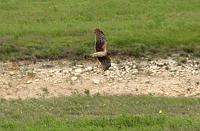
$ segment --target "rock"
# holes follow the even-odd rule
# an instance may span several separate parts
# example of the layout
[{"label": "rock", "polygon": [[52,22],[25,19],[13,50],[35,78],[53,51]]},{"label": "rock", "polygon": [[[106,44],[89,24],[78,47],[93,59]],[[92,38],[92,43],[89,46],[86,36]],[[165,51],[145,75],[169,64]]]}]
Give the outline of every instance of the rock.
[{"label": "rock", "polygon": [[31,82],[33,81],[29,80],[25,83],[28,84],[33,83]]},{"label": "rock", "polygon": [[44,70],[42,69],[36,69],[34,70],[37,74],[37,72],[42,72]]},{"label": "rock", "polygon": [[63,82],[59,80],[58,82],[57,80],[57,83],[61,83]]},{"label": "rock", "polygon": [[121,74],[122,75],[124,76],[126,73],[125,71],[122,71]]},{"label": "rock", "polygon": [[138,73],[139,71],[137,69],[133,69],[135,70],[132,70],[132,73],[133,75]]},{"label": "rock", "polygon": [[73,81],[75,81],[79,78],[77,77],[73,76],[75,77],[71,77],[72,82]]},{"label": "rock", "polygon": [[52,64],[44,64],[40,67],[45,68],[51,68],[56,67]]},{"label": "rock", "polygon": [[64,75],[65,74],[69,74],[69,71],[67,70],[63,70]]},{"label": "rock", "polygon": [[169,70],[172,72],[176,72],[178,70],[174,67],[173,67]]},{"label": "rock", "polygon": [[99,84],[100,82],[100,80],[98,79],[92,79],[92,82],[95,84]]},{"label": "rock", "polygon": [[151,80],[147,80],[143,83],[148,84],[152,83],[149,81]]},{"label": "rock", "polygon": [[83,72],[81,68],[77,68],[76,70],[75,68],[75,73],[82,73]]},{"label": "rock", "polygon": [[111,66],[109,69],[109,70],[114,71],[118,68],[115,66]]},{"label": "rock", "polygon": [[12,77],[15,73],[12,71],[8,73],[11,75]]},{"label": "rock", "polygon": [[57,71],[53,70],[49,70],[49,73],[55,73]]},{"label": "rock", "polygon": [[37,82],[40,80],[38,79],[33,80],[36,82]]},{"label": "rock", "polygon": [[150,69],[157,70],[160,68],[158,66],[154,65],[150,67],[152,68]]},{"label": "rock", "polygon": [[85,66],[83,65],[76,65],[77,67],[82,68]]},{"label": "rock", "polygon": [[92,71],[94,69],[90,66],[85,69],[87,71]]},{"label": "rock", "polygon": [[68,72],[72,72],[72,68],[68,68]]},{"label": "rock", "polygon": [[104,72],[104,76],[109,76],[110,75],[110,71],[108,70]]},{"label": "rock", "polygon": [[110,75],[110,78],[113,79],[116,77],[114,75]]},{"label": "rock", "polygon": [[138,67],[136,65],[132,65],[132,68],[135,69]]},{"label": "rock", "polygon": [[80,73],[74,73],[74,76],[80,76]]},{"label": "rock", "polygon": [[129,66],[125,66],[125,70],[128,71],[130,70]]},{"label": "rock", "polygon": [[123,81],[123,78],[119,77],[118,80],[119,81]]}]

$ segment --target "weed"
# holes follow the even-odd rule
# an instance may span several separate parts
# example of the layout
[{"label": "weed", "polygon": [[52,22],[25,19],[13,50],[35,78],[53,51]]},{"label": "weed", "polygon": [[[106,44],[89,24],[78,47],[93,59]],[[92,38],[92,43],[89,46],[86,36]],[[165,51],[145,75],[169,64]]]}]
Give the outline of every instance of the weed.
[{"label": "weed", "polygon": [[89,89],[85,89],[84,92],[88,97],[90,94],[90,90]]},{"label": "weed", "polygon": [[185,57],[178,57],[177,56],[176,61],[179,66],[186,63],[187,62],[187,58]]},{"label": "weed", "polygon": [[45,87],[41,89],[43,90],[41,91],[43,91],[45,95],[49,94],[49,92],[47,88]]}]

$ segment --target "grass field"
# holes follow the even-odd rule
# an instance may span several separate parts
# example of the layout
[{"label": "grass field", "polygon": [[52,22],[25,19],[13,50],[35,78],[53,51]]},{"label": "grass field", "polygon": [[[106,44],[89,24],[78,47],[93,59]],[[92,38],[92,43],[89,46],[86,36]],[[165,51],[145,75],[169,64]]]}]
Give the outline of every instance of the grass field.
[{"label": "grass field", "polygon": [[89,53],[93,51],[94,38],[93,31],[96,27],[103,29],[109,42],[109,48],[112,53],[119,52],[129,54],[135,56],[141,56],[145,54],[151,54],[166,55],[174,53],[191,53],[196,56],[200,56],[200,0],[118,0],[55,0],[0,0],[0,59],[21,59],[34,57],[42,58],[77,57],[81,57],[85,54]]},{"label": "grass field", "polygon": [[154,130],[152,131],[161,130],[167,130],[165,131],[172,130],[191,131],[200,129],[200,98],[175,98],[142,96],[138,97],[128,96],[110,96],[106,97],[100,96],[74,96],[72,97],[52,98],[48,99],[44,99],[36,100],[37,99],[7,101],[2,99],[0,102],[0,130],[4,131],[9,130],[11,131],[16,130],[22,131],[23,130],[31,131],[60,130],[84,130],[82,131],[91,130],[114,130],[112,131],[121,130]]}]

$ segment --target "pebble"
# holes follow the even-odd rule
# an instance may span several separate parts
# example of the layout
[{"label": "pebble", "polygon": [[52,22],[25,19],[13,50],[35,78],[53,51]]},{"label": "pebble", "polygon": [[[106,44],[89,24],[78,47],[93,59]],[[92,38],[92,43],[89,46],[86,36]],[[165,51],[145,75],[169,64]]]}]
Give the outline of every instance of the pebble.
[{"label": "pebble", "polygon": [[[51,82],[53,79],[53,82],[58,83],[62,83],[64,79],[71,80],[73,84],[74,83],[78,82],[79,78],[83,79],[84,80],[89,80],[91,83],[96,84],[106,83],[112,85],[117,85],[119,81],[120,82],[128,82],[130,79],[131,81],[140,77],[139,75],[144,74],[146,79],[151,79],[153,75],[161,76],[160,75],[159,73],[165,73],[169,75],[171,77],[182,77],[193,74],[194,75],[198,75],[199,77],[200,71],[200,63],[197,61],[189,60],[185,63],[182,63],[178,66],[176,60],[172,58],[167,58],[169,59],[163,59],[147,61],[142,61],[137,62],[133,60],[134,61],[121,61],[118,63],[112,63],[110,69],[106,71],[102,71],[100,67],[101,66],[81,65],[76,65],[72,67],[71,66],[69,67],[59,68],[55,65],[50,64],[50,65],[47,64],[42,66],[47,68],[41,68],[41,66],[37,67],[38,68],[31,69],[34,67],[29,67],[28,65],[23,68],[23,70],[16,71],[16,70],[5,71],[6,76],[12,76],[12,78],[21,81],[23,77],[27,77],[28,76],[23,76],[23,74],[28,73],[32,74],[36,74],[40,77],[35,77],[41,79],[29,80],[24,82],[25,84],[29,84],[40,81]],[[141,82],[146,85],[151,84],[155,84],[153,83],[155,81],[145,80]],[[200,86],[199,81],[195,82],[194,83],[195,86]],[[4,83],[0,84],[4,86],[6,85]],[[21,73],[25,70],[27,72],[23,73]],[[51,67],[53,68],[48,68]],[[95,79],[90,79],[93,78]],[[82,82],[81,80],[80,83]]]},{"label": "pebble", "polygon": [[36,82],[37,82],[40,80],[38,79],[33,80]]},{"label": "pebble", "polygon": [[85,69],[87,71],[92,71],[94,69],[90,66]]},{"label": "pebble", "polygon": [[15,74],[12,70],[9,74],[12,76]]},{"label": "pebble", "polygon": [[53,70],[50,70],[49,73],[55,73],[57,71]]},{"label": "pebble", "polygon": [[27,84],[31,84],[33,82],[30,80],[25,83]]},{"label": "pebble", "polygon": [[77,67],[82,68],[85,66],[83,65],[77,65]]},{"label": "pebble", "polygon": [[83,72],[81,68],[77,68],[76,70],[75,68],[75,73],[82,73]]},{"label": "pebble", "polygon": [[92,82],[95,84],[99,84],[100,82],[100,80],[98,79],[92,79]]},{"label": "pebble", "polygon": [[75,77],[71,77],[72,82],[73,81],[75,81],[79,78],[77,77],[73,76]]}]

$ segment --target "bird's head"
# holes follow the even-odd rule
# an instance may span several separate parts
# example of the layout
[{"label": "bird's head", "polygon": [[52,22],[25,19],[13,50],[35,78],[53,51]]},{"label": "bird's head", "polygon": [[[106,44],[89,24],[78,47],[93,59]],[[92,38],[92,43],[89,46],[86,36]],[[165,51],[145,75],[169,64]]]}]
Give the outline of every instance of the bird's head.
[{"label": "bird's head", "polygon": [[95,34],[97,35],[104,34],[103,31],[102,31],[98,28],[97,27],[94,31]]}]

